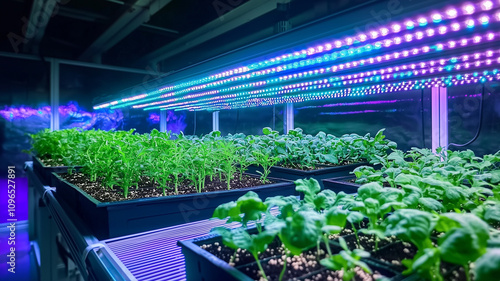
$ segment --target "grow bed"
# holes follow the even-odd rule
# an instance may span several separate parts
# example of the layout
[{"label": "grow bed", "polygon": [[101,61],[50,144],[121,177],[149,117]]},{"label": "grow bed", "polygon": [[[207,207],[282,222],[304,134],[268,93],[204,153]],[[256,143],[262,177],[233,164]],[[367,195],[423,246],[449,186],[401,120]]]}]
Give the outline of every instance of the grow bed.
[{"label": "grow bed", "polygon": [[[278,166],[273,166],[271,167],[269,176],[276,178],[280,178],[290,180],[294,180],[308,178],[312,178],[317,180],[322,188],[325,188],[324,184],[322,181],[323,179],[327,179],[346,176],[349,176],[354,169],[360,166],[366,166],[370,163],[363,162],[359,162],[350,164],[338,166],[334,166],[318,165],[316,169],[310,170],[303,170]],[[253,174],[258,174],[258,171],[262,172],[262,168],[258,166],[253,165],[248,168],[247,172]]]},{"label": "grow bed", "polygon": [[[188,281],[202,280],[207,281],[226,280],[224,281],[241,280],[245,281],[258,280],[262,280],[259,274],[258,267],[249,254],[244,251],[237,252],[235,260],[238,259],[232,267],[227,261],[231,258],[234,251],[222,245],[221,238],[217,236],[209,236],[185,241],[178,241],[186,260],[186,275]],[[318,252],[316,248],[306,251],[301,256],[287,258],[287,267],[282,280],[341,280],[341,276],[339,271],[331,271],[321,265],[317,262],[317,256],[324,258],[326,253],[323,245]],[[260,260],[263,268],[266,273],[268,280],[277,281],[283,267],[283,249],[278,243],[273,242],[265,253],[260,256]],[[377,265],[368,260],[362,260],[371,266],[374,275],[363,272],[360,268],[356,269],[357,275],[355,280],[376,280],[372,277],[381,278],[379,277],[393,278],[390,280],[398,280],[402,279],[399,274],[391,270],[380,265]],[[342,249],[332,245],[332,253],[336,254]]]},{"label": "grow bed", "polygon": [[[260,185],[255,186],[256,182],[252,176],[247,176],[254,186],[244,187],[240,184],[239,188],[228,190],[226,182],[220,182],[219,188],[214,185],[211,190],[216,191],[197,193],[163,196],[161,190],[153,187],[147,187],[147,181],[136,190],[131,187],[129,200],[123,200],[121,192],[94,186],[81,188],[76,185],[82,184],[77,182],[71,182],[71,178],[80,178],[79,181],[88,183],[88,179],[76,175],[63,175],[53,174],[58,199],[66,201],[92,230],[98,239],[103,239],[136,233],[179,224],[191,222],[211,217],[216,207],[221,204],[236,199],[249,191],[254,191],[263,198],[280,195],[296,195],[293,182],[282,181],[274,179],[275,183]],[[99,194],[99,199],[111,201],[102,202],[89,194]],[[207,181],[207,188],[213,185]],[[121,201],[112,201],[119,197]]]},{"label": "grow bed", "polygon": [[346,193],[356,193],[358,189],[361,185],[354,182],[356,178],[352,176],[345,176],[341,177],[331,178],[326,179],[322,179],[322,183],[325,190],[326,189],[331,190],[337,193],[341,191],[342,191]]},{"label": "grow bed", "polygon": [[[41,180],[42,184],[47,185],[51,185],[52,183],[52,173],[67,173],[70,167],[66,166],[48,166],[46,160],[42,160],[35,156],[32,156],[33,166],[34,171],[38,175]],[[76,171],[77,171],[82,167],[80,166],[74,166],[76,167],[71,167]]]}]

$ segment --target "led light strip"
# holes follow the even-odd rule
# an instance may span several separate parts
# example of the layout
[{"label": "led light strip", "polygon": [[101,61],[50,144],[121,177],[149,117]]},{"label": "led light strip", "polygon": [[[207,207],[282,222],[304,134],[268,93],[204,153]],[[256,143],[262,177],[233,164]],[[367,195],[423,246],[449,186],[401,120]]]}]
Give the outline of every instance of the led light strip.
[{"label": "led light strip", "polygon": [[[375,49],[390,47],[392,44],[397,45],[423,39],[425,37],[433,37],[436,33],[440,35],[444,35],[451,30],[455,32],[469,27],[471,19],[462,22],[461,24],[457,22],[452,23],[448,26],[440,26],[437,30],[430,28],[424,31],[426,32],[419,31],[412,33],[408,33],[403,36],[376,42],[372,44],[367,44],[363,46],[346,50],[338,51],[326,54],[322,57],[308,59],[293,63],[265,69],[215,82],[185,89],[145,100],[129,102],[121,105],[111,107],[114,109],[134,105],[148,101],[169,97],[176,95],[181,95],[193,91],[215,87],[241,80],[251,79],[256,77],[269,75],[293,69],[308,67],[344,58],[369,52]],[[461,39],[459,45],[464,46],[470,42],[477,43],[476,38],[484,39],[477,35],[470,39]],[[445,49],[445,44],[439,43],[435,45],[435,51],[441,51]],[[487,40],[492,40],[499,35],[492,32],[485,35]],[[402,56],[407,56],[408,53],[416,51],[414,47],[411,51],[401,52]],[[421,51],[424,52],[429,52],[430,46],[424,46]],[[458,44],[456,43],[447,47],[447,49],[452,49]],[[500,22],[500,13],[498,19]],[[482,15],[479,19],[484,18]],[[350,63],[346,63],[348,66]]]},{"label": "led light strip", "polygon": [[465,79],[459,79],[455,78],[451,79],[443,77],[441,80],[434,80],[423,82],[418,81],[406,82],[402,82],[401,85],[391,86],[378,85],[367,88],[366,87],[333,91],[319,92],[283,97],[279,97],[260,99],[254,99],[232,104],[228,103],[224,105],[210,106],[196,106],[180,108],[174,110],[217,110],[243,108],[247,107],[251,104],[254,106],[280,104],[292,102],[299,102],[335,98],[359,96],[387,93],[390,92],[414,90],[439,86],[447,87],[451,84],[458,85],[467,84],[497,80],[500,80],[500,74],[479,77],[469,77]]},{"label": "led light strip", "polygon": [[[494,55],[500,56],[500,51],[493,51],[489,50],[481,53],[467,54],[460,56],[436,60],[424,61],[417,64],[408,64],[388,67],[383,69],[376,70],[340,76],[334,76],[327,78],[302,82],[294,84],[289,84],[277,87],[263,89],[229,95],[212,97],[194,101],[189,101],[160,106],[153,106],[144,109],[147,110],[174,107],[182,104],[208,102],[215,100],[219,101],[222,99],[243,99],[250,95],[254,96],[258,94],[265,93],[265,95],[276,95],[285,94],[287,90],[307,87],[306,91],[313,87],[341,87],[349,84],[370,83],[375,83],[381,80],[394,79],[399,79],[411,76],[433,74],[434,72],[453,71],[458,71],[462,68],[467,69],[471,67],[479,68],[482,64],[488,66],[495,62],[500,63],[499,58]],[[487,58],[480,61],[481,57]],[[468,61],[472,58],[472,62]],[[463,61],[460,65],[459,61]]]},{"label": "led light strip", "polygon": [[[204,96],[225,93],[237,90],[241,90],[251,87],[269,86],[278,83],[282,83],[288,80],[297,80],[306,78],[310,76],[319,76],[333,72],[337,72],[342,70],[353,69],[357,67],[365,67],[369,65],[374,65],[401,58],[406,58],[414,56],[424,55],[433,51],[438,52],[446,48],[453,49],[467,46],[469,44],[478,44],[484,41],[490,41],[499,36],[500,34],[496,33],[490,32],[483,35],[478,35],[468,38],[464,38],[457,41],[453,40],[450,40],[444,44],[440,43],[433,46],[424,46],[419,48],[415,48],[392,53],[355,61],[312,70],[282,76],[275,78],[253,82],[212,91],[193,94],[182,97],[169,99],[156,102],[137,105],[134,105],[133,108],[142,108],[166,103],[177,102],[181,100],[198,98]],[[398,70],[397,67],[391,67]],[[388,68],[389,72],[392,68]]]},{"label": "led light strip", "polygon": [[[322,53],[335,48],[341,48],[345,45],[349,46],[369,40],[367,34],[359,34],[353,37],[347,37],[341,40],[337,40],[320,46],[282,55],[270,60],[264,60],[259,63],[250,65],[251,67],[246,66],[223,72],[200,79],[169,86],[144,94],[127,99],[123,99],[95,106],[94,109],[98,109],[125,103],[129,103],[125,106],[128,106],[131,99],[136,100],[163,93],[169,91],[186,87],[214,80],[247,72],[256,69],[265,67],[271,64],[277,64],[286,61],[298,59],[308,56]],[[416,23],[420,27],[426,26],[431,19],[433,24],[439,24],[443,19],[451,20],[461,16],[470,16],[485,11],[489,11],[498,6],[499,4],[486,0],[476,4],[465,4],[461,9],[451,8],[441,13],[433,13],[429,16],[420,16],[415,20],[411,19],[404,21],[406,28],[410,30],[416,27]],[[376,31],[369,32],[370,37],[374,39],[403,31],[403,28],[398,24],[393,24],[390,28],[384,27]],[[477,20],[483,24],[487,24],[490,20],[487,15],[481,15]],[[467,19],[465,22],[468,27],[475,25],[475,19]],[[496,21],[500,20],[500,13],[496,12],[495,17]],[[452,23],[451,29],[454,26],[458,28],[457,23]],[[204,89],[203,85],[196,88],[199,89]],[[420,36],[415,32],[415,36]]]},{"label": "led light strip", "polygon": [[[222,101],[218,100],[211,102],[202,103],[199,105],[206,105],[211,104],[211,107],[221,103],[238,102],[245,101],[249,99],[262,98],[276,96],[276,93],[266,93],[264,94],[251,96],[250,98],[237,98],[230,101]],[[324,88],[328,88],[324,85],[321,85],[324,87],[304,87],[299,89],[295,89],[283,91],[282,95],[288,95],[292,93],[303,92]],[[401,82],[386,84],[378,84],[370,86],[360,87],[355,89],[376,88],[384,87],[384,85],[403,85],[407,82]],[[193,106],[197,106],[197,103],[193,104],[185,103],[186,104],[181,104],[171,108],[163,108],[162,110],[166,109],[170,109],[187,108]],[[456,79],[460,80],[469,76],[476,77],[480,74],[476,72],[471,74],[457,74],[455,77]],[[449,75],[449,76],[440,78],[436,77],[423,79],[413,81],[419,81],[423,83],[426,81],[432,81],[438,79],[451,79],[454,77]],[[490,72],[496,75],[499,70],[495,69]],[[343,88],[336,91],[341,92],[346,90],[344,89],[353,89],[351,88]],[[482,75],[489,75],[489,71],[485,71]],[[481,80],[480,78],[480,82],[486,82],[486,80]],[[448,87],[453,84],[448,83]]]}]

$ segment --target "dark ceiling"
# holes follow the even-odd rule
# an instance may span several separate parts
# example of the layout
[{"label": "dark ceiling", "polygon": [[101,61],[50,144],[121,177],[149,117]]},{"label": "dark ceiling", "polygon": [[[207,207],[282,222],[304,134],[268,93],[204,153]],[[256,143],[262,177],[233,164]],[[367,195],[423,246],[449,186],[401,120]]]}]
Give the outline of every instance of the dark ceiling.
[{"label": "dark ceiling", "polygon": [[174,0],[1,0],[0,5],[0,52],[5,52],[36,55],[42,58],[50,57],[93,62],[121,66],[140,68],[144,69],[147,65],[161,65],[161,71],[169,71],[181,68],[270,36],[280,31],[277,27],[278,22],[287,21],[294,28],[328,15],[368,1],[358,0]]}]

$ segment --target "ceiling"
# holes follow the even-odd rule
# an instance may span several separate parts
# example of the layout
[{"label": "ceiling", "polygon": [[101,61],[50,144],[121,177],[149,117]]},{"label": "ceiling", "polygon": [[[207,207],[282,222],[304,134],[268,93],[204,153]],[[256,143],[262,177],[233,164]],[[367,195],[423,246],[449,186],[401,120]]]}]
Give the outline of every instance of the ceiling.
[{"label": "ceiling", "polygon": [[176,70],[268,37],[279,32],[278,22],[289,22],[292,29],[322,17],[367,2],[362,0],[223,0],[1,0],[0,5],[0,52],[6,52],[37,55],[41,58],[51,57],[144,69],[148,66],[160,66],[160,70],[164,72]]}]

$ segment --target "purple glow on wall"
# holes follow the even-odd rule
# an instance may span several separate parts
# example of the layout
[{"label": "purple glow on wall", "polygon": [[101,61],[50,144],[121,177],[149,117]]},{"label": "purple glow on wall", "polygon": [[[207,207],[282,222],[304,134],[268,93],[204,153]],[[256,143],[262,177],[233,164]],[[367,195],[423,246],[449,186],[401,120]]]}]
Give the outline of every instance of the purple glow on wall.
[{"label": "purple glow on wall", "polygon": [[167,131],[171,131],[173,133],[177,133],[184,132],[184,131],[187,126],[185,122],[186,117],[186,113],[184,112],[176,112],[172,110],[169,110],[167,114]]},{"label": "purple glow on wall", "polygon": [[382,100],[380,101],[370,101],[360,102],[340,103],[330,104],[326,104],[319,106],[308,106],[297,108],[298,109],[316,108],[319,107],[334,107],[343,106],[341,107],[348,106],[367,105],[386,104],[390,104],[398,102],[404,100]]},{"label": "purple glow on wall", "polygon": [[395,112],[398,110],[396,109],[392,109],[388,110],[365,110],[357,111],[339,112],[324,112],[318,113],[321,115],[341,115],[360,114],[368,113],[387,112]]},{"label": "purple glow on wall", "polygon": [[152,124],[156,124],[160,122],[160,115],[156,113],[151,113],[149,116],[148,121]]},{"label": "purple glow on wall", "polygon": [[9,107],[5,106],[3,110],[0,110],[0,116],[1,116],[6,119],[6,120],[11,121],[15,119],[25,119],[32,116],[37,116],[43,118],[50,118],[50,106],[46,106],[36,109],[30,108],[32,107],[28,107],[21,105],[23,106],[15,107]]},{"label": "purple glow on wall", "polygon": [[[123,120],[123,113],[119,110],[112,110],[106,109],[89,112],[83,110],[74,100],[67,103],[69,104],[59,106],[59,112],[60,116],[61,128],[81,128],[85,130],[90,129],[99,129],[106,130],[117,129],[121,124]],[[16,120],[23,120],[32,117],[40,118],[45,121],[50,122],[51,114],[51,106],[45,106],[34,108],[23,105],[18,106],[5,106],[3,110],[0,110],[0,116],[1,116],[8,121],[12,122]]]}]

